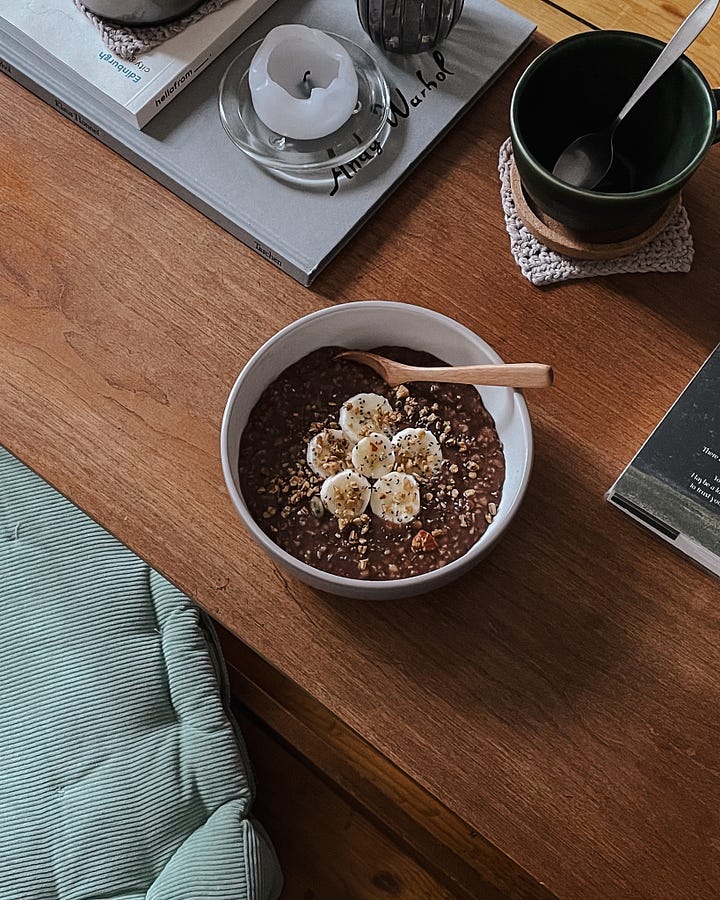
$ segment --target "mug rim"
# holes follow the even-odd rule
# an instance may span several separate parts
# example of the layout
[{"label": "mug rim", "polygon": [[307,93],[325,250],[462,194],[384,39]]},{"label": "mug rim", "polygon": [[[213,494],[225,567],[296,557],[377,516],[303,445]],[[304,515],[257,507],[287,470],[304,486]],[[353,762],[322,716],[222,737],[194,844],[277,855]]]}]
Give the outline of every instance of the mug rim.
[{"label": "mug rim", "polygon": [[[597,40],[599,35],[627,37],[640,40],[661,50],[667,43],[644,33],[613,29],[601,29],[571,35],[550,45],[531,62],[518,79],[512,94],[510,106],[510,127],[514,151],[516,142],[520,144],[527,162],[537,174],[565,192],[584,199],[600,199],[604,202],[626,202],[628,198],[639,200],[670,191],[676,186],[679,190],[687,179],[698,166],[711,146],[717,125],[708,120],[707,132],[702,147],[687,165],[670,179],[640,191],[622,192],[604,192],[576,187],[558,178],[537,160],[520,137],[517,125],[517,108],[522,90],[539,67],[551,57],[568,45],[590,40]],[[682,55],[678,61],[687,67],[696,77],[704,89],[711,111],[714,105],[716,120],[718,109],[714,101],[714,93],[703,73],[689,57]]]}]

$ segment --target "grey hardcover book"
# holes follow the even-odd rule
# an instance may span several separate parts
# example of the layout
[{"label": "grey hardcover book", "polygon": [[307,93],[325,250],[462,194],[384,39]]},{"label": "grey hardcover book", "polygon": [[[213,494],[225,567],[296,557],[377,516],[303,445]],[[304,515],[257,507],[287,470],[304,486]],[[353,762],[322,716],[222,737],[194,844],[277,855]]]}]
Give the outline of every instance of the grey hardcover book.
[{"label": "grey hardcover book", "polygon": [[[121,119],[0,28],[0,68],[37,95],[301,283],[307,285],[446,131],[450,128],[525,45],[536,25],[493,0],[467,0],[457,26],[437,51],[408,57],[384,55],[366,36],[359,23],[354,0],[279,0],[141,132]],[[392,104],[389,135],[381,153],[365,153],[351,165],[338,166],[323,187],[292,184],[251,160],[225,134],[218,111],[218,88],[224,72],[235,57],[277,25],[294,21],[344,36],[372,55],[388,81]]]},{"label": "grey hardcover book", "polygon": [[720,575],[720,344],[706,361],[664,417],[607,494],[612,503],[714,574]]}]

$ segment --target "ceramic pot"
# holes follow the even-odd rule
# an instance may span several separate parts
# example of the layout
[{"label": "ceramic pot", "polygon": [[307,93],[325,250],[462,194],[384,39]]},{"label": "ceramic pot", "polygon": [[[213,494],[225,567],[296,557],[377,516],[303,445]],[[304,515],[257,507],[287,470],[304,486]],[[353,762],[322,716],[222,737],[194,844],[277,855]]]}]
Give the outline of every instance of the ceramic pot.
[{"label": "ceramic pot", "polygon": [[127,25],[144,25],[159,24],[180,18],[198,6],[202,0],[85,0],[84,5],[87,10],[107,20]]}]

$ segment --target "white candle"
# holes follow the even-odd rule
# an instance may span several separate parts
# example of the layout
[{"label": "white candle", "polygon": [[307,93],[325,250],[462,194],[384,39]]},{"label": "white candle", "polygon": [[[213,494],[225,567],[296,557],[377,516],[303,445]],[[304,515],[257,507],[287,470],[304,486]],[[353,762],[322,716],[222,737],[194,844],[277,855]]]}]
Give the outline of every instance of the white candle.
[{"label": "white candle", "polygon": [[297,24],[278,26],[269,32],[252,59],[248,76],[253,105],[258,118],[271,130],[287,137],[303,140],[318,138],[332,133],[347,121],[357,105],[358,89],[357,76],[350,56],[341,44],[322,31]]}]

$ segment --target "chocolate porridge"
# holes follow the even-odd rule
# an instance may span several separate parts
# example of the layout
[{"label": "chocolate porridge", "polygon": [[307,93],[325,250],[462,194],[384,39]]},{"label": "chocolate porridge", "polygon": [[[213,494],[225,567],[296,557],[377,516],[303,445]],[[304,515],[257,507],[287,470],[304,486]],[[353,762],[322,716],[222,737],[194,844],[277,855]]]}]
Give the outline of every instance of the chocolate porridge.
[{"label": "chocolate porridge", "polygon": [[[341,576],[377,580],[409,577],[437,569],[463,555],[490,526],[500,504],[505,472],[504,454],[493,421],[474,386],[415,382],[392,389],[368,367],[335,357],[344,348],[324,346],[290,366],[267,388],[251,413],[241,439],[238,464],[242,494],[254,519],[269,537],[291,555],[316,568]],[[432,355],[404,348],[382,347],[373,351],[401,362],[429,366],[446,365]]]}]

